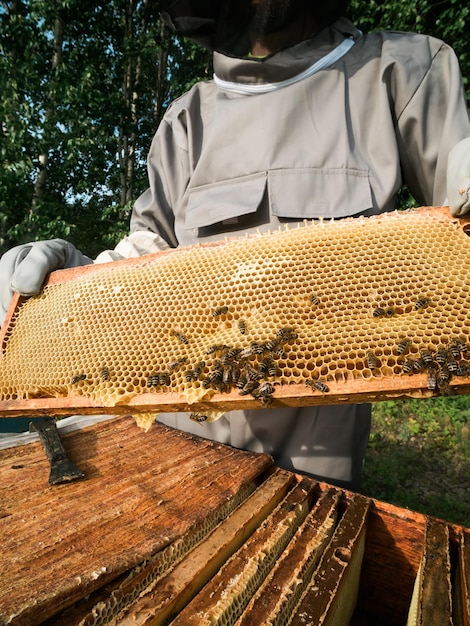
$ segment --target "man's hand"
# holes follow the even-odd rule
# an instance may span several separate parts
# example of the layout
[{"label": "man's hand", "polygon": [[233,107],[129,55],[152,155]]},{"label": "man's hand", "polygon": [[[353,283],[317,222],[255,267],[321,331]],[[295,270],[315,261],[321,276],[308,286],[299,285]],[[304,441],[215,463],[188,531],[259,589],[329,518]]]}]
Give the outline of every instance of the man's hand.
[{"label": "man's hand", "polygon": [[470,211],[470,137],[459,142],[452,150],[449,155],[447,173],[447,188],[448,200],[450,211],[453,216],[459,217],[464,215]]},{"label": "man's hand", "polygon": [[0,325],[2,324],[14,292],[27,296],[38,294],[48,274],[56,269],[67,268],[90,264],[92,260],[84,255],[70,243],[61,239],[51,239],[17,246],[7,251],[0,260]]}]

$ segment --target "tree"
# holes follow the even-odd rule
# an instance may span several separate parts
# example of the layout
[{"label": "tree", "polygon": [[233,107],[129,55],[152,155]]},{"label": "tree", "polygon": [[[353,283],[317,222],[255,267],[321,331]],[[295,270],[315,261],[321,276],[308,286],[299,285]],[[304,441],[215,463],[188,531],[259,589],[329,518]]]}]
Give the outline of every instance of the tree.
[{"label": "tree", "polygon": [[[145,160],[150,140],[167,104],[187,86],[191,71],[195,80],[207,65],[208,55],[175,40],[158,20],[158,3],[147,0],[115,0],[105,3],[84,3],[78,0],[15,0],[0,4],[0,111],[2,122],[0,148],[3,170],[0,176],[0,252],[19,242],[60,236],[69,239],[93,256],[107,244],[112,245],[127,231],[130,206],[146,184]],[[192,59],[187,65],[183,62],[187,49]]]}]

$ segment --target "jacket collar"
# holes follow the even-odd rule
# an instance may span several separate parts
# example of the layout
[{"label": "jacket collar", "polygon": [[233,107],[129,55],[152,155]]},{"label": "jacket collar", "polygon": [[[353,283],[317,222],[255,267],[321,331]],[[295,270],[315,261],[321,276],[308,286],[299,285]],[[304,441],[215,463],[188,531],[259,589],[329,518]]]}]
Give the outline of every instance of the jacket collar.
[{"label": "jacket collar", "polygon": [[219,80],[244,84],[260,84],[275,83],[286,81],[306,71],[315,63],[334,50],[347,38],[357,39],[362,33],[347,18],[340,18],[335,23],[319,32],[311,39],[301,42],[294,46],[280,51],[263,59],[232,57],[214,51],[214,72]]}]

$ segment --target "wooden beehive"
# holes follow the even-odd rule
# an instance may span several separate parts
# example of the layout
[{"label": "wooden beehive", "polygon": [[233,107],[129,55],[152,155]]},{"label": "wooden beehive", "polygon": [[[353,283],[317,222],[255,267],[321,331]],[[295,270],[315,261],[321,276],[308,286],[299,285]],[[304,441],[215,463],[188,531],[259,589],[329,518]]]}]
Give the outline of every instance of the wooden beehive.
[{"label": "wooden beehive", "polygon": [[0,598],[0,624],[36,625],[159,624],[235,624],[241,626],[277,623],[370,626],[396,626],[406,624],[468,626],[470,618],[470,530],[326,485],[274,467],[270,456],[240,451],[156,424],[146,434],[128,417],[118,417],[62,436],[70,458],[85,472],[85,480],[56,486],[47,485],[48,465],[39,442],[0,451],[0,532],[2,548]]},{"label": "wooden beehive", "polygon": [[468,346],[470,296],[468,220],[452,218],[446,208],[429,207],[365,218],[314,222],[273,233],[186,248],[125,261],[54,272],[40,296],[14,302],[2,330],[0,369],[0,415],[95,413],[157,413],[161,411],[189,411],[197,421],[211,420],[231,409],[371,401],[404,396],[427,397],[437,394],[467,393],[470,388]]}]

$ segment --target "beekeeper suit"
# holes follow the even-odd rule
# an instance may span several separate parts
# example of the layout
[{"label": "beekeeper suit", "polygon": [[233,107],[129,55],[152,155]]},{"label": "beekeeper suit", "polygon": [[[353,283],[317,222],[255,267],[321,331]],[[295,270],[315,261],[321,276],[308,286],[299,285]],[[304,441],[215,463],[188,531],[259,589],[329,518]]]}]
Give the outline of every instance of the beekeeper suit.
[{"label": "beekeeper suit", "polygon": [[[136,201],[131,220],[131,234],[112,251],[101,253],[98,262],[145,254],[157,250],[275,228],[282,224],[320,217],[334,218],[376,214],[394,209],[397,191],[406,184],[420,205],[443,205],[448,199],[455,216],[469,211],[470,125],[458,63],[452,50],[444,43],[427,36],[394,32],[362,33],[342,15],[342,3],[330,2],[326,10],[310,0],[223,0],[216,2],[169,1],[163,17],[175,30],[214,50],[214,78],[197,84],[170,106],[154,137],[148,157],[149,189]],[[201,425],[190,421],[187,414],[164,414],[158,419],[166,424],[240,448],[272,454],[278,466],[311,474],[336,484],[358,489],[370,428],[370,405],[332,406],[232,411],[213,423]],[[13,249],[4,256],[0,297],[5,308],[13,290],[34,294],[49,270],[91,261],[66,242],[56,240]]]}]

